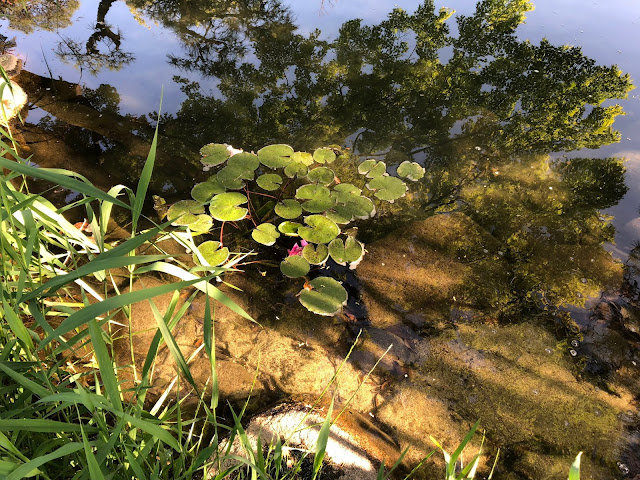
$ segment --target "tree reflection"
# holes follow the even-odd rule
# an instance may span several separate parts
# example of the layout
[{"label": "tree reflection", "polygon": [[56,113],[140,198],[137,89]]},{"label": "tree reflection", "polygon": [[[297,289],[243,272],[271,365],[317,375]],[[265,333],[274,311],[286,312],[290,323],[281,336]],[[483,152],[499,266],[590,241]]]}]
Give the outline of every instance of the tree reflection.
[{"label": "tree reflection", "polygon": [[30,33],[38,29],[53,31],[67,27],[71,24],[71,18],[79,6],[79,0],[59,0],[55,1],[47,0],[24,0],[22,1],[0,2],[0,18],[8,18],[10,27],[25,33]]}]

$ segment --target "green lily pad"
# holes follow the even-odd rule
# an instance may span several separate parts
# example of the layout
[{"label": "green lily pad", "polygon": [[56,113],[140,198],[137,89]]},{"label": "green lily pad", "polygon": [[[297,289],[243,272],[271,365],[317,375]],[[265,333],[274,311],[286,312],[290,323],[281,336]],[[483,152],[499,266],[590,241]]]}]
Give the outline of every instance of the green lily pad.
[{"label": "green lily pad", "polygon": [[309,213],[320,213],[325,211],[332,207],[335,203],[330,191],[327,187],[315,184],[302,185],[297,191],[295,196],[299,200],[308,200],[302,204],[302,208]]},{"label": "green lily pad", "polygon": [[308,244],[303,247],[302,255],[310,264],[315,265],[320,265],[326,262],[329,256],[329,250],[327,246],[323,244],[318,245],[315,248],[312,244]]},{"label": "green lily pad", "polygon": [[219,165],[226,161],[230,157],[231,153],[228,146],[225,144],[218,144],[213,143],[206,145],[200,149],[200,153],[202,156],[200,162],[207,166],[214,166]]},{"label": "green lily pad", "polygon": [[372,179],[366,186],[370,190],[375,191],[375,196],[383,200],[393,203],[393,201],[404,196],[407,189],[403,181],[396,177],[387,176],[383,176]]},{"label": "green lily pad", "polygon": [[264,147],[258,151],[258,159],[262,164],[271,169],[282,168],[287,166],[291,161],[291,157],[295,151],[290,146],[282,144],[277,144]]},{"label": "green lily pad", "polygon": [[367,219],[375,215],[375,207],[373,203],[369,198],[362,196],[358,196],[342,205],[337,205],[327,212],[327,216],[340,225],[349,223],[355,219]]},{"label": "green lily pad", "polygon": [[199,202],[192,200],[181,200],[172,205],[167,212],[167,219],[172,222],[172,225],[177,226],[181,226],[188,225],[197,221],[197,215],[205,213],[204,207]]},{"label": "green lily pad", "polygon": [[415,162],[404,161],[398,166],[397,171],[398,176],[402,177],[412,181],[417,181],[424,177],[425,171],[424,167]]},{"label": "green lily pad", "polygon": [[326,148],[319,148],[314,151],[313,158],[316,162],[321,164],[328,163],[333,163],[336,158],[336,154],[332,149]]},{"label": "green lily pad", "polygon": [[377,161],[370,159],[361,163],[358,167],[358,172],[362,175],[366,175],[367,178],[376,178],[382,176],[386,174],[386,164],[381,161]]},{"label": "green lily pad", "polygon": [[216,176],[212,176],[207,181],[196,184],[191,191],[191,195],[193,199],[201,203],[205,204],[209,202],[213,196],[217,194],[224,193],[227,189],[222,185],[221,185]]},{"label": "green lily pad", "polygon": [[278,225],[278,230],[283,234],[287,236],[298,236],[298,229],[304,225],[296,222],[285,221]]},{"label": "green lily pad", "polygon": [[348,295],[341,283],[330,277],[318,277],[309,282],[311,290],[302,289],[299,295],[299,299],[301,304],[310,311],[319,315],[327,316],[331,316],[338,312],[347,301]]},{"label": "green lily pad", "polygon": [[294,153],[291,157],[292,162],[299,163],[304,164],[302,165],[308,166],[312,165],[314,163],[314,159],[312,155],[310,153],[306,152],[294,152]]},{"label": "green lily pad", "polygon": [[308,172],[307,177],[310,181],[316,183],[321,184],[326,186],[332,184],[335,178],[335,173],[330,169],[326,167],[320,167],[312,169]]},{"label": "green lily pad", "polygon": [[324,244],[328,243],[339,235],[340,230],[336,223],[325,216],[319,215],[311,215],[305,218],[305,223],[310,226],[308,227],[301,226],[298,230],[299,236],[308,242],[318,244]]},{"label": "green lily pad", "polygon": [[264,190],[271,191],[279,189],[283,181],[282,177],[277,174],[264,174],[259,176],[256,180],[257,184]]},{"label": "green lily pad", "polygon": [[235,221],[242,220],[247,215],[248,209],[238,206],[247,203],[247,197],[241,193],[233,192],[228,192],[214,196],[211,201],[209,206],[212,217],[220,221]]},{"label": "green lily pad", "polygon": [[275,243],[276,239],[280,237],[280,233],[279,233],[274,225],[270,223],[264,223],[257,226],[252,232],[252,238],[259,243],[267,246],[271,246]]},{"label": "green lily pad", "polygon": [[285,219],[293,219],[299,217],[302,213],[302,208],[300,204],[296,201],[292,199],[286,199],[276,205],[274,210],[277,215]]},{"label": "green lily pad", "polygon": [[[229,249],[226,247],[220,248],[220,242],[216,241],[207,241],[198,246],[198,250],[206,262],[211,266],[217,266],[226,262],[229,256]],[[198,257],[195,253],[193,259],[195,263],[200,264]]]},{"label": "green lily pad", "polygon": [[289,178],[299,177],[303,177],[307,175],[308,171],[308,167],[302,163],[294,162],[290,162],[284,169],[284,174]]},{"label": "green lily pad", "polygon": [[203,214],[196,216],[196,221],[189,224],[188,225],[189,228],[193,233],[200,234],[208,232],[213,226],[213,220],[210,215]]},{"label": "green lily pad", "polygon": [[[227,163],[228,166],[249,172],[253,172],[259,167],[260,163],[258,159],[257,155],[247,152],[241,152],[230,157]],[[250,178],[254,178],[252,174]]]},{"label": "green lily pad", "polygon": [[349,183],[341,183],[334,186],[331,195],[335,198],[336,202],[341,203],[345,203],[354,198],[360,196],[362,191],[354,185]]},{"label": "green lily pad", "polygon": [[281,262],[280,267],[281,272],[286,276],[290,278],[296,278],[305,276],[309,272],[310,268],[310,264],[306,259],[299,255],[293,255],[288,257],[283,261]]},{"label": "green lily pad", "polygon": [[337,263],[344,266],[347,263],[351,263],[352,270],[362,259],[364,255],[364,245],[353,237],[348,237],[345,242],[338,238],[334,239],[329,245],[328,250],[333,260]]},{"label": "green lily pad", "polygon": [[231,166],[227,165],[220,170],[217,174],[217,179],[219,183],[227,189],[233,190],[242,188],[244,184],[243,180],[253,180],[254,176],[254,172],[238,166]]}]

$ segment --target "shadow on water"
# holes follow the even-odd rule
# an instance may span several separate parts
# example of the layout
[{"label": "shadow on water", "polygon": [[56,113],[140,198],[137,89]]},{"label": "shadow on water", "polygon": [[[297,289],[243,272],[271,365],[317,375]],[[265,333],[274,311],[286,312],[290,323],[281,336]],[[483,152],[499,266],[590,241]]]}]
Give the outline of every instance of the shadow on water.
[{"label": "shadow on water", "polygon": [[[640,473],[625,449],[637,435],[638,363],[638,299],[625,291],[634,282],[602,247],[613,240],[614,229],[602,210],[617,204],[626,192],[623,160],[618,158],[549,158],[551,153],[597,148],[620,140],[612,122],[623,110],[611,100],[624,98],[634,86],[615,66],[598,66],[576,47],[520,41],[514,32],[532,6],[529,2],[480,1],[474,15],[451,18],[454,13],[425,1],[413,14],[397,9],[376,26],[347,20],[333,40],[298,32],[288,7],[277,1],[209,2],[126,2],[137,16],[157,23],[179,39],[181,52],[166,56],[185,98],[178,110],[161,115],[157,168],[151,191],[172,201],[187,197],[193,185],[207,177],[199,161],[199,147],[212,141],[250,150],[281,141],[301,150],[334,144],[351,150],[351,158],[335,168],[342,181],[351,181],[355,157],[384,158],[391,171],[407,158],[422,163],[427,172],[404,199],[380,207],[374,220],[359,222],[358,237],[366,242],[368,253],[356,272],[334,266],[329,270],[353,289],[344,316],[333,320],[309,316],[296,301],[294,288],[271,267],[245,275],[246,308],[266,327],[271,339],[232,323],[221,328],[221,368],[231,386],[222,392],[230,397],[245,395],[252,376],[241,368],[255,366],[252,350],[265,349],[260,391],[267,403],[292,395],[317,394],[359,329],[366,339],[349,360],[354,377],[368,369],[391,342],[394,346],[358,405],[361,411],[372,413],[398,442],[427,448],[425,432],[454,443],[470,422],[481,416],[490,440],[503,447],[512,478],[542,478],[543,474],[558,475],[578,450],[585,450],[593,478],[606,478],[624,462],[630,476]],[[46,113],[37,122],[16,126],[24,150],[41,165],[63,167],[82,173],[103,188],[119,182],[133,184],[139,175],[155,126],[154,115],[122,114],[120,93],[108,83],[94,89],[24,69],[16,79],[29,95],[30,108]],[[94,30],[83,43],[63,37],[56,51],[61,58],[93,74],[135,64],[135,56],[127,51],[127,35],[105,19],[114,1],[101,1]],[[0,14],[8,16],[12,28],[24,31],[59,28],[69,22],[78,2],[43,3],[33,2],[31,11],[2,4]],[[322,362],[327,371],[312,378],[307,362]],[[599,298],[604,290],[610,292],[592,310],[580,310],[588,299]],[[451,21],[457,22],[457,35],[450,35]]]}]

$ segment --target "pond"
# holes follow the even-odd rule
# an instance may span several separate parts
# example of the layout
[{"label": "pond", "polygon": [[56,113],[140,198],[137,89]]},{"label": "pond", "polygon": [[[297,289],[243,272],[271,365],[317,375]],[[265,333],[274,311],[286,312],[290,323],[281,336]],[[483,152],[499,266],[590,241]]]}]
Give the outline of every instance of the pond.
[{"label": "pond", "polygon": [[[355,184],[377,204],[363,216],[349,213],[358,239],[367,250],[356,270],[329,259],[329,268],[311,266],[314,278],[336,277],[348,291],[348,303],[334,318],[305,311],[303,278],[284,279],[277,265],[295,246],[284,234],[272,250],[215,224],[207,235],[239,251],[260,251],[265,261],[224,278],[244,291],[233,298],[264,326],[260,329],[221,307],[218,327],[221,391],[229,399],[243,399],[250,389],[254,368],[260,369],[254,412],[284,400],[312,398],[323,390],[360,330],[363,340],[349,359],[344,391],[355,385],[388,347],[394,345],[352,404],[354,429],[385,439],[371,454],[382,458],[410,445],[409,464],[428,451],[430,434],[452,449],[478,417],[487,434],[487,472],[499,447],[498,478],[565,478],[572,459],[583,450],[583,479],[636,478],[640,475],[640,289],[640,94],[633,88],[640,78],[640,4],[633,0],[589,2],[540,0],[428,1],[339,1],[287,2],[277,0],[207,1],[30,0],[0,4],[1,48],[22,58],[22,71],[14,78],[30,99],[15,130],[23,155],[42,167],[64,168],[80,173],[105,190],[118,183],[136,185],[158,123],[158,154],[147,207],[153,217],[151,194],[166,206],[191,198],[194,185],[206,182],[219,167],[202,160],[202,146],[223,143],[251,153],[271,144],[287,144],[297,151],[337,153],[322,168],[331,173],[326,185]],[[199,310],[195,307],[178,334],[188,349],[199,334]],[[311,207],[323,196],[315,191],[307,197],[295,192],[313,218],[333,207]],[[61,189],[46,194],[61,205],[75,200],[74,192]],[[404,177],[400,194],[378,178]],[[358,184],[357,164],[368,159],[376,160],[358,173],[367,179]],[[141,311],[139,330],[156,325]],[[438,470],[424,470],[424,478],[433,478]],[[370,173],[383,161],[381,175]],[[226,183],[221,191],[242,189]],[[265,193],[274,189],[257,182]]]}]

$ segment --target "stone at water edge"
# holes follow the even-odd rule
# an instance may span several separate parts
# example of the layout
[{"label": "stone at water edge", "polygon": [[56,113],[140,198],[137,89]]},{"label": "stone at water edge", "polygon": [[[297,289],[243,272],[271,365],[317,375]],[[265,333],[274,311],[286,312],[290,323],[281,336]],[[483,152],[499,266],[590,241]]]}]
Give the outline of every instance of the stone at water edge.
[{"label": "stone at water edge", "polygon": [[[15,82],[11,80],[9,85],[4,78],[0,76],[0,90],[2,93],[2,97],[0,109],[0,125],[7,125],[10,120],[16,117],[20,111],[27,103],[27,96],[23,89]],[[21,67],[21,61],[13,55],[4,54],[0,56],[0,63],[9,77],[15,76],[19,71]]]}]

